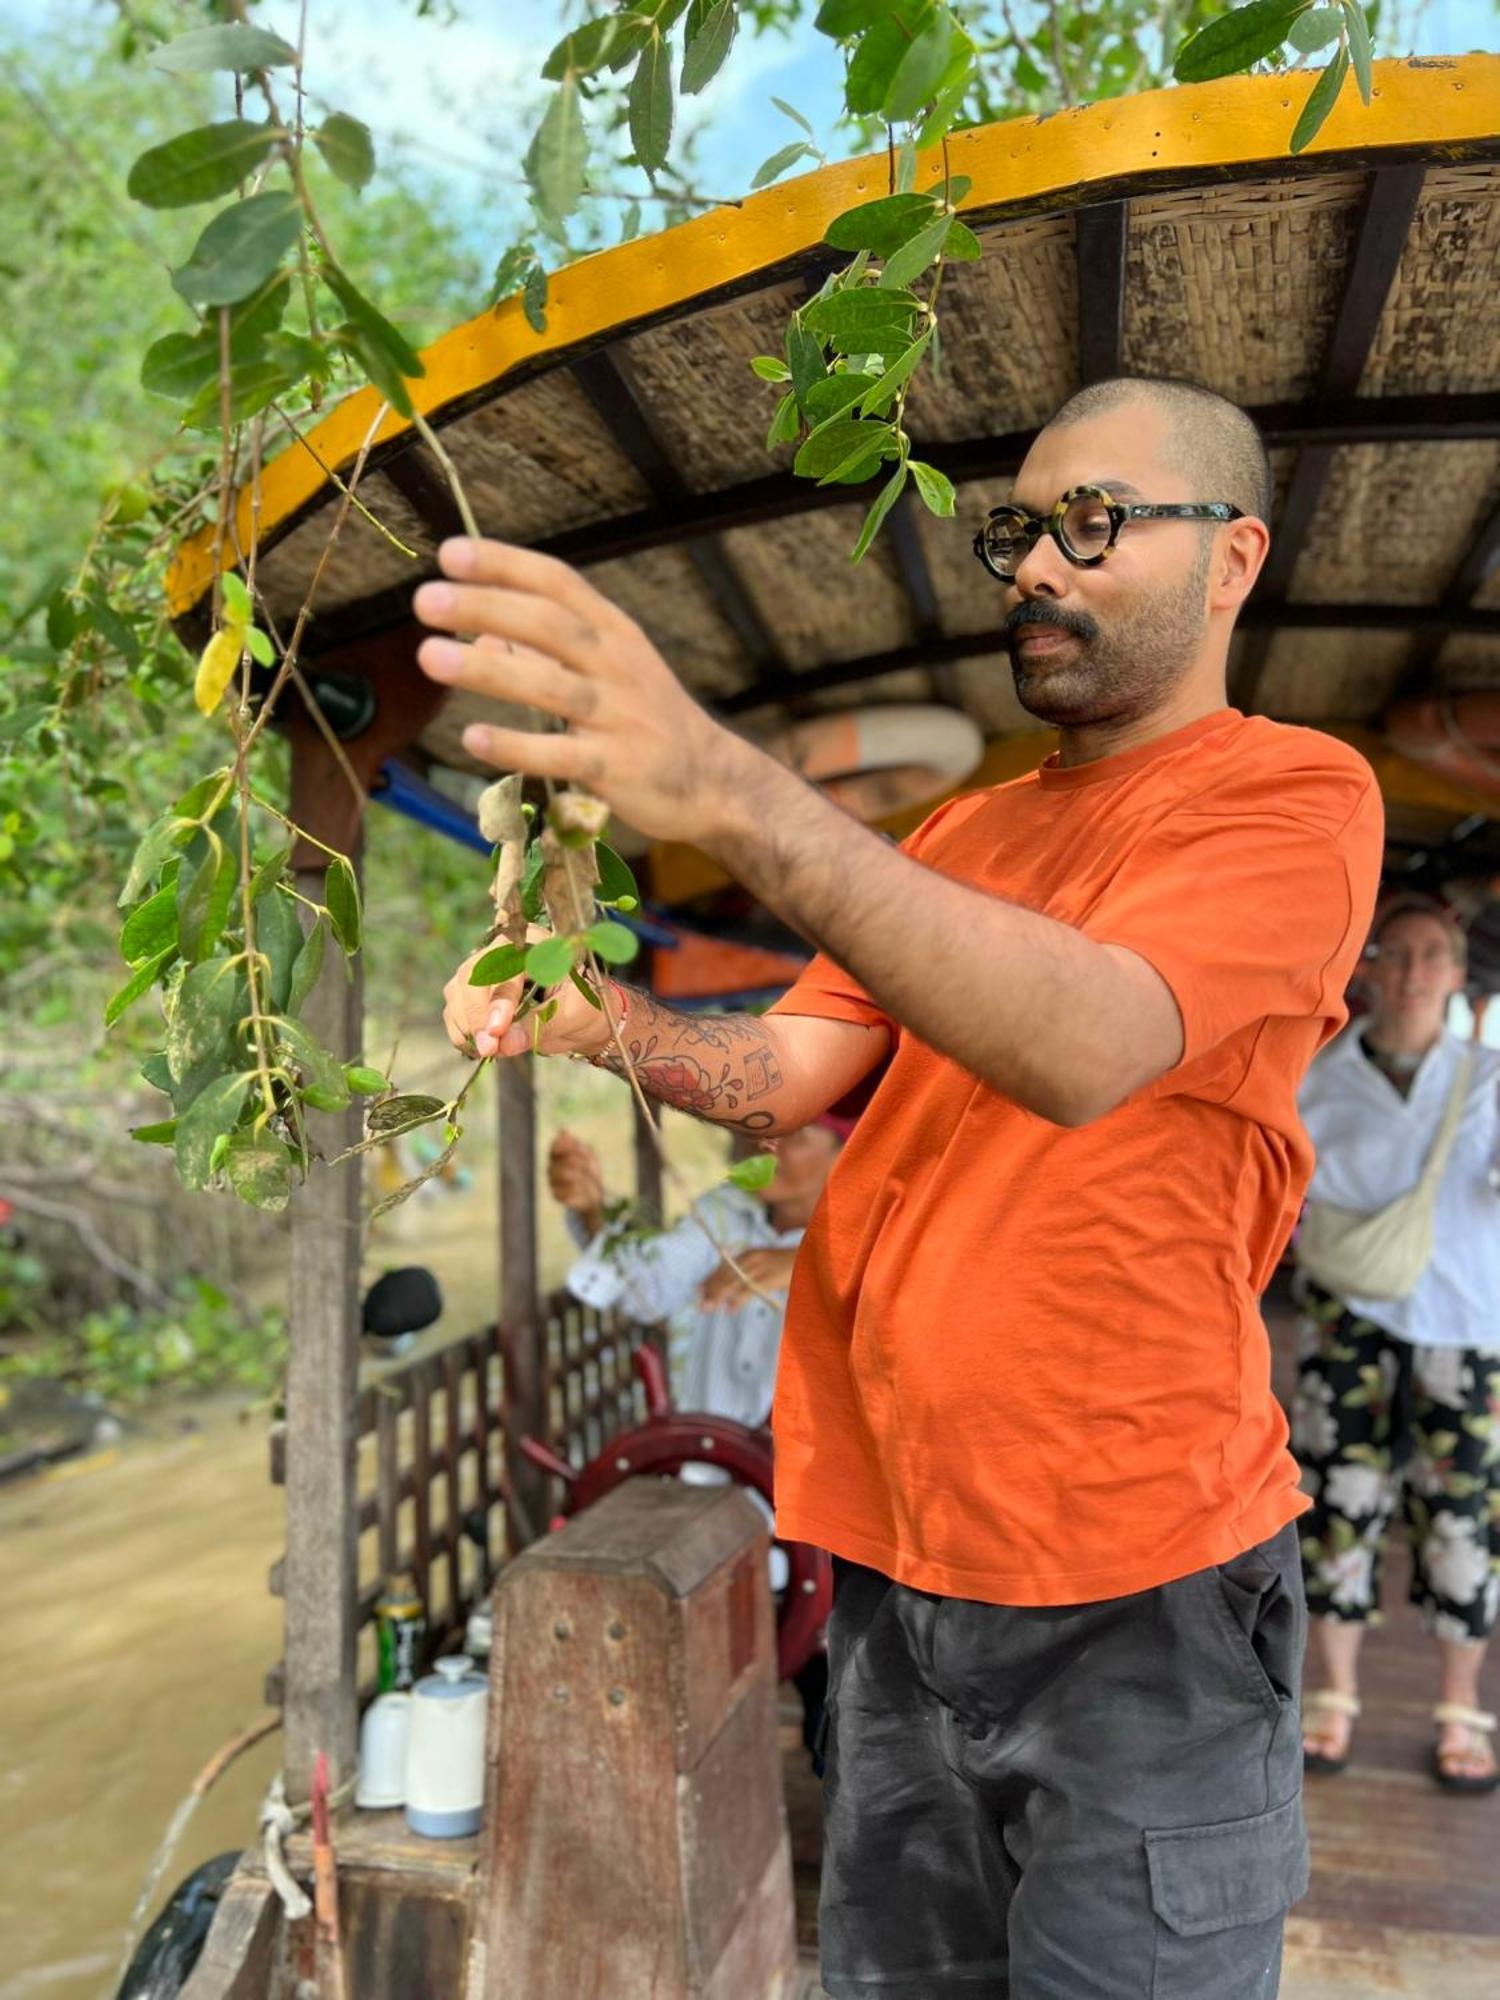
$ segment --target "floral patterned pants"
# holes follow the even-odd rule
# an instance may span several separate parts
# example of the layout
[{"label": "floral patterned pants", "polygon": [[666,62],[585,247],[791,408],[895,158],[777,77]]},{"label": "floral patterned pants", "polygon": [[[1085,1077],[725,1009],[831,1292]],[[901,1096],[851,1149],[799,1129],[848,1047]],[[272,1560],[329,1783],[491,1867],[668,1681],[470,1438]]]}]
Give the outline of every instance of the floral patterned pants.
[{"label": "floral patterned pants", "polygon": [[1491,1633],[1500,1604],[1500,1352],[1413,1345],[1350,1311],[1341,1300],[1309,1283],[1305,1291],[1298,1391],[1293,1416],[1293,1444],[1314,1509],[1300,1522],[1309,1612],[1357,1623],[1379,1617],[1380,1569],[1387,1529],[1399,1496],[1414,1555],[1410,1596],[1437,1638],[1481,1642]]}]

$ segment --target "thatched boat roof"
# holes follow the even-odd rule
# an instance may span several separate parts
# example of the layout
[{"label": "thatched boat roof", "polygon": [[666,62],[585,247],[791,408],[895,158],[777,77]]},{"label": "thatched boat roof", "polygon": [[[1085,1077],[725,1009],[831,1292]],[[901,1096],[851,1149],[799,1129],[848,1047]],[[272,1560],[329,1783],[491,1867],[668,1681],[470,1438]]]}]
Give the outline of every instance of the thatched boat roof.
[{"label": "thatched boat roof", "polygon": [[[1371,108],[1349,91],[1307,154],[1286,156],[1302,79],[1261,77],[1156,93],[965,132],[950,141],[951,171],[972,178],[963,214],[985,241],[982,262],[950,267],[944,281],[944,376],[920,381],[907,413],[922,452],[960,483],[956,522],[907,509],[858,570],[846,561],[869,495],[793,479],[786,448],[764,449],[770,401],[747,369],[751,355],[777,348],[787,312],[840,260],[820,240],[832,216],[887,189],[885,155],[839,164],[562,270],[552,279],[546,335],[535,334],[512,299],[434,342],[415,394],[460,471],[484,531],[566,554],[641,621],[695,692],[755,727],[853,704],[932,699],[965,709],[993,742],[982,779],[1036,762],[1046,743],[1016,704],[996,634],[997,604],[968,550],[974,526],[1003,494],[1037,423],[1081,382],[1128,370],[1201,379],[1255,411],[1272,449],[1280,490],[1273,557],[1236,642],[1231,693],[1242,707],[1352,733],[1377,756],[1398,839],[1431,840],[1483,801],[1381,749],[1380,720],[1397,694],[1500,687],[1500,57],[1379,64]],[[408,601],[457,516],[429,454],[406,421],[387,415],[360,492],[417,559],[352,517],[324,578],[304,653],[311,669],[359,673],[414,644]],[[258,582],[279,619],[296,611],[338,495],[324,468],[348,468],[379,406],[370,390],[350,396],[265,470]],[[213,536],[183,548],[172,575],[172,608],[186,634],[201,632],[213,580]],[[451,696],[422,723],[417,752],[459,770],[471,697]],[[665,894],[699,879],[687,857],[667,855]],[[919,187],[941,177],[937,154],[922,159]],[[398,670],[380,698],[400,703],[406,682]]]}]

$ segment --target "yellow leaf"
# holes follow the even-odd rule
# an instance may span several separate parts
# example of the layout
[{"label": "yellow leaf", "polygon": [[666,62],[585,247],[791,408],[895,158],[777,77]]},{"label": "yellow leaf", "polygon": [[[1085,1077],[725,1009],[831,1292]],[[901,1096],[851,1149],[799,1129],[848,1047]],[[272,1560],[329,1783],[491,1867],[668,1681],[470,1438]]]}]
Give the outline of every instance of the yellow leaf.
[{"label": "yellow leaf", "polygon": [[237,669],[245,643],[245,628],[243,624],[229,623],[211,637],[201,655],[196,674],[194,688],[195,705],[204,716],[211,715],[218,707]]}]

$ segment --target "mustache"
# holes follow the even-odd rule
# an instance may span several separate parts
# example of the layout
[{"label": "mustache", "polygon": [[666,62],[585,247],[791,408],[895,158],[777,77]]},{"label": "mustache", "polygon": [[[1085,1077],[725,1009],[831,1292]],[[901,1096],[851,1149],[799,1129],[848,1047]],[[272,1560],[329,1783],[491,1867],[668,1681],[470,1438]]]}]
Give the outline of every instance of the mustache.
[{"label": "mustache", "polygon": [[1100,634],[1097,622],[1086,613],[1066,610],[1046,600],[1022,602],[1006,615],[1001,629],[1008,645],[1013,645],[1024,627],[1048,628],[1062,631],[1085,642],[1094,640]]}]

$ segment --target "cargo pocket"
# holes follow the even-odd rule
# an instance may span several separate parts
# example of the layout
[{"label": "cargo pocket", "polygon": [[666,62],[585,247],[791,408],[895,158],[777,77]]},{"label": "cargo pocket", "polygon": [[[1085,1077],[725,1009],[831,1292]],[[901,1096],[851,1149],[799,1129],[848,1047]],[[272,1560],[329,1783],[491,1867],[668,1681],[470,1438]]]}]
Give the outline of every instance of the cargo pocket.
[{"label": "cargo pocket", "polygon": [[1286,1912],[1308,1887],[1308,1848],[1299,1797],[1267,1813],[1223,1824],[1145,1832],[1152,1903],[1157,1922],[1152,2000],[1197,2000],[1216,1992],[1242,2000],[1274,2000],[1279,1982],[1282,1926]]}]

